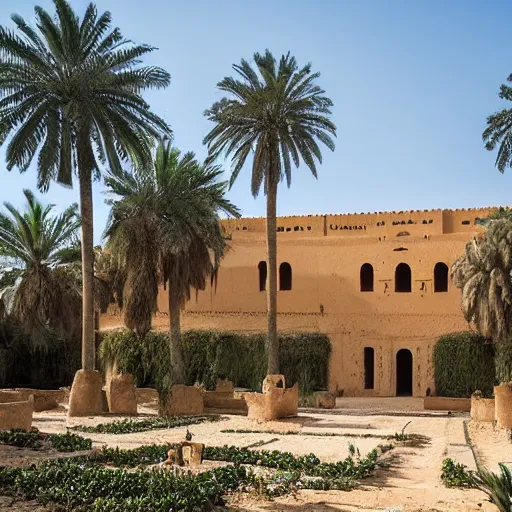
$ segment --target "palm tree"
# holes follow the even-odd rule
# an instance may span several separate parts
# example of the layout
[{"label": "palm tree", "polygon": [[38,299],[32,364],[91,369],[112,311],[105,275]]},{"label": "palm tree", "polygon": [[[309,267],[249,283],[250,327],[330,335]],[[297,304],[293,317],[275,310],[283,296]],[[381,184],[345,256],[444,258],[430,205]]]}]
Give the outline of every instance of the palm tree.
[{"label": "palm tree", "polygon": [[[495,164],[499,171],[504,173],[506,168],[512,166],[512,109],[505,108],[487,117],[487,126],[482,136],[487,150],[492,151],[498,146],[498,151]],[[512,101],[512,87],[503,83],[500,88],[499,97],[508,101]],[[507,82],[512,82],[512,74],[507,77]]]},{"label": "palm tree", "polygon": [[289,55],[282,56],[278,64],[272,54],[267,50],[264,55],[254,54],[255,69],[245,59],[238,65],[233,65],[237,78],[226,77],[216,86],[228,96],[215,103],[204,115],[216,124],[203,140],[210,150],[210,158],[214,159],[223,154],[233,162],[230,187],[237,178],[249,155],[253,153],[251,190],[254,197],[258,195],[262,185],[267,198],[267,253],[268,369],[267,374],[279,374],[279,351],[277,333],[277,259],[276,208],[278,183],[285,177],[289,188],[291,184],[292,161],[297,168],[302,158],[316,179],[317,175],[316,161],[322,163],[322,155],[317,140],[333,151],[335,147],[332,137],[336,135],[336,126],[329,119],[333,103],[315,83],[320,74],[311,72],[310,64],[299,69],[295,58]]},{"label": "palm tree", "polygon": [[493,339],[496,344],[496,374],[500,383],[512,381],[512,282],[511,278],[512,268],[512,222],[506,218],[490,222],[488,230],[466,244],[465,254],[454,262],[451,268],[451,278],[454,284],[462,290],[462,311],[467,321],[473,323],[478,331],[486,337]]},{"label": "palm tree", "polygon": [[37,152],[38,188],[45,192],[53,180],[68,186],[73,185],[73,170],[78,175],[82,229],[83,318],[82,341],[82,365],[84,370],[93,371],[95,367],[93,277],[94,270],[92,180],[100,178],[102,166],[107,165],[114,171],[121,169],[121,161],[131,160],[144,165],[151,161],[151,138],[170,131],[164,121],[152,113],[140,93],[146,89],[166,87],[170,81],[170,74],[157,67],[139,67],[141,58],[155,49],[147,45],[135,45],[123,38],[118,28],[111,29],[111,16],[109,11],[99,15],[93,3],[89,4],[81,21],[66,0],[55,0],[56,18],[39,7],[35,7],[36,28],[30,27],[20,15],[11,16],[20,35],[0,26],[0,141],[7,141],[7,166],[9,170],[17,166],[21,172],[27,170]]},{"label": "palm tree", "polygon": [[108,239],[107,246],[125,273],[125,281],[123,297],[124,319],[126,326],[142,336],[149,331],[153,314],[156,310],[159,283],[169,284],[170,343],[172,384],[185,384],[185,374],[181,345],[180,312],[186,300],[190,299],[190,288],[205,289],[207,277],[215,278],[218,267],[226,249],[226,241],[219,222],[218,211],[239,217],[238,209],[225,198],[227,183],[218,181],[222,171],[218,166],[199,164],[191,152],[183,155],[168,142],[163,141],[158,145],[153,165],[148,168],[136,169],[134,173],[120,172],[105,180],[115,198],[110,201],[112,208],[109,221],[105,235]]},{"label": "palm tree", "polygon": [[0,252],[11,259],[13,266],[5,273],[0,292],[1,309],[11,317],[34,348],[47,348],[48,340],[56,338],[74,341],[79,339],[81,316],[81,295],[79,286],[71,267],[80,261],[80,249],[78,243],[78,235],[80,224],[77,205],[73,205],[57,216],[53,214],[53,205],[43,206],[28,189],[23,191],[28,203],[25,212],[20,212],[8,202],[3,203],[8,213],[0,213]]}]

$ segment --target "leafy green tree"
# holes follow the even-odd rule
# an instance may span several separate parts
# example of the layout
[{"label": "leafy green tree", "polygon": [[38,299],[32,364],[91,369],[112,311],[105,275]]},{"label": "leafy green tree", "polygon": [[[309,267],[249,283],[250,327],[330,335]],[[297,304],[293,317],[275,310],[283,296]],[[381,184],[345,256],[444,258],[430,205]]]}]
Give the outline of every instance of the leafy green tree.
[{"label": "leafy green tree", "polygon": [[461,308],[467,321],[473,323],[479,332],[487,338],[492,338],[496,345],[496,374],[500,383],[512,381],[512,282],[511,278],[512,268],[512,222],[502,218],[491,223],[486,231],[466,244],[465,254],[456,260],[451,267],[451,278],[453,282],[462,291]]},{"label": "leafy green tree", "polygon": [[1,309],[14,320],[33,347],[47,348],[48,341],[55,338],[73,340],[79,340],[81,317],[81,301],[80,282],[76,280],[72,267],[80,260],[80,249],[78,243],[78,236],[80,224],[77,205],[73,205],[59,215],[53,214],[54,205],[43,206],[29,190],[24,190],[27,203],[25,211],[21,212],[8,202],[3,203],[7,213],[0,212],[0,252],[9,258],[13,265],[9,270],[2,273],[2,284],[0,288]]},{"label": "leafy green tree", "polygon": [[82,365],[85,370],[95,370],[93,269],[94,265],[92,179],[100,179],[102,167],[106,165],[114,171],[121,169],[121,162],[130,160],[138,164],[146,164],[151,161],[151,138],[170,131],[166,123],[151,111],[140,95],[145,89],[166,87],[170,81],[170,75],[159,67],[139,67],[142,58],[155,49],[147,45],[135,45],[123,38],[118,28],[111,29],[111,16],[109,11],[99,15],[93,3],[89,4],[81,20],[66,0],[54,0],[56,17],[35,6],[36,28],[30,27],[20,15],[12,15],[18,33],[0,26],[0,141],[6,144],[7,168],[26,171],[36,156],[39,189],[45,192],[53,181],[72,187],[74,171],[79,183],[82,226],[83,321],[82,336]]},{"label": "leafy green tree", "polygon": [[150,329],[152,316],[157,308],[158,285],[163,283],[169,286],[170,345],[171,349],[172,384],[185,384],[185,373],[181,344],[180,311],[190,296],[191,287],[197,290],[205,289],[208,277],[215,278],[220,261],[226,251],[226,242],[219,220],[218,211],[238,217],[238,209],[225,198],[227,183],[218,180],[223,171],[216,165],[200,165],[191,151],[183,155],[167,141],[159,143],[152,166],[135,169],[134,173],[120,172],[108,178],[106,182],[114,198],[109,201],[112,208],[106,232],[107,246],[125,275],[123,295],[124,320],[126,326],[143,337]]},{"label": "leafy green tree", "polygon": [[336,126],[329,118],[333,103],[316,83],[319,73],[312,73],[310,63],[300,69],[295,58],[288,53],[278,62],[268,50],[262,55],[258,53],[254,54],[255,69],[245,59],[238,65],[232,65],[237,77],[227,77],[217,84],[218,88],[227,95],[204,113],[215,125],[203,140],[209,149],[211,160],[223,155],[232,159],[232,171],[230,186],[234,183],[247,160],[253,154],[251,192],[256,198],[262,187],[267,197],[267,255],[268,367],[268,374],[279,374],[279,353],[277,331],[277,250],[276,217],[277,191],[279,182],[286,178],[287,186],[291,186],[292,162],[297,168],[302,160],[317,178],[317,162],[322,163],[322,155],[317,140],[333,151],[335,147],[332,137],[336,135]]}]

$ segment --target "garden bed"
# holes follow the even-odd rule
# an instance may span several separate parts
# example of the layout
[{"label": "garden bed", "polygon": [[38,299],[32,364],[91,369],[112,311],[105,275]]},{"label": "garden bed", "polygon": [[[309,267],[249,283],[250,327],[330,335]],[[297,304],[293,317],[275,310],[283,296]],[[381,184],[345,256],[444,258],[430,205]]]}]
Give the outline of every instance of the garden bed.
[{"label": "garden bed", "polygon": [[[350,490],[361,479],[367,478],[384,462],[379,456],[391,447],[375,448],[365,457],[356,456],[355,450],[345,459],[335,463],[323,463],[314,455],[296,456],[288,452],[253,450],[231,446],[205,448],[204,457],[208,462],[191,472],[184,470],[176,472],[160,465],[167,457],[167,452],[172,445],[147,445],[131,450],[105,448],[74,457],[46,460],[29,468],[13,467],[0,467],[0,493],[38,502],[63,506],[68,510],[83,509],[105,512],[122,510],[127,512],[143,510],[147,512],[206,511],[224,504],[226,496],[235,492],[249,492],[271,497],[292,493],[300,489],[331,490]],[[40,432],[27,433],[13,432],[4,436],[4,441],[26,446],[40,441]],[[83,443],[91,442],[81,438]]]}]

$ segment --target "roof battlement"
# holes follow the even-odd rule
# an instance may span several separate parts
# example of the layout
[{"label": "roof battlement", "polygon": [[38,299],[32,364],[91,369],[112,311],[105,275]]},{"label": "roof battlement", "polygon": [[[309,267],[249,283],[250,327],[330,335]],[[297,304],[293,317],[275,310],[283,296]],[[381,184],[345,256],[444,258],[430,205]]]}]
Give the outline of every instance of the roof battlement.
[{"label": "roof battlement", "polygon": [[[278,216],[277,219],[303,219],[329,216],[350,216],[369,215],[373,216],[394,214],[399,215],[417,213],[422,213],[441,212],[449,214],[460,212],[489,212],[491,213],[501,208],[508,210],[512,209],[512,206],[490,206],[469,208],[451,209],[428,209],[420,210],[390,211],[392,210],[377,212],[363,212],[341,213],[310,214]],[[242,217],[238,220],[263,220],[267,217],[260,216],[255,217]],[[227,221],[231,219],[223,219]]]},{"label": "roof battlement", "polygon": [[[476,219],[486,217],[499,209],[499,207],[480,207],[482,208],[417,210],[361,213],[317,214],[277,217],[277,232],[317,236],[339,235],[350,236],[376,236],[380,239],[388,237],[409,236],[419,236],[427,238],[433,235],[473,231],[477,230],[475,223]],[[226,232],[231,233],[240,232],[247,234],[264,232],[266,228],[265,217],[247,217],[238,219],[224,219],[222,224]]]}]

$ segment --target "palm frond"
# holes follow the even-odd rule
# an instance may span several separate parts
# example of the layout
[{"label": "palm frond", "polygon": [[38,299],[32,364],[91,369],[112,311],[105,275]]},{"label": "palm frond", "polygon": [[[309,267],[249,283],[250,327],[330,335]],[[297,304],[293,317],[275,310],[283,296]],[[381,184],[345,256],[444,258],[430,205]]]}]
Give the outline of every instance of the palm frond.
[{"label": "palm frond", "polygon": [[249,155],[253,152],[251,191],[256,196],[270,173],[270,182],[286,179],[287,185],[291,187],[291,160],[298,167],[302,159],[316,178],[317,174],[316,164],[322,162],[322,155],[317,140],[333,152],[335,147],[332,137],[336,137],[336,126],[329,118],[333,103],[315,83],[320,73],[311,73],[311,64],[299,69],[295,58],[288,54],[282,56],[279,63],[267,49],[264,54],[254,54],[255,70],[246,59],[233,67],[238,79],[227,77],[218,83],[218,88],[228,95],[216,103],[204,114],[216,124],[203,140],[209,149],[209,160],[213,161],[221,155],[231,158],[232,170],[230,185],[236,180]]},{"label": "palm frond", "polygon": [[180,305],[190,298],[190,288],[204,289],[208,277],[214,273],[224,253],[226,243],[220,227],[218,212],[239,217],[239,210],[225,198],[227,183],[219,180],[223,170],[218,166],[211,164],[199,164],[192,152],[183,154],[167,140],[161,140],[154,152],[152,165],[136,167],[132,173],[124,171],[112,172],[106,180],[109,191],[109,203],[112,207],[105,233],[108,248],[116,262],[116,266],[124,270],[123,307],[125,324],[140,334],[145,334],[151,326],[151,320],[157,306],[158,286],[163,285],[171,279],[179,286]]}]

